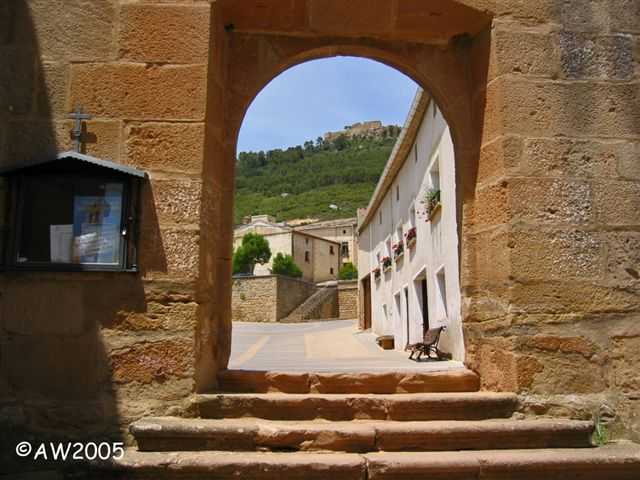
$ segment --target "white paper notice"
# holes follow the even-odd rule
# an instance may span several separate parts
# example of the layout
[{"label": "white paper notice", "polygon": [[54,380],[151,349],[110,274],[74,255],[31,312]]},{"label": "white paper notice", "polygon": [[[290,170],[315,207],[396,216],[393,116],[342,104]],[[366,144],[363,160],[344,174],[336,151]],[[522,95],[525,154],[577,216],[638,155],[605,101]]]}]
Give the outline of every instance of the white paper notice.
[{"label": "white paper notice", "polygon": [[73,234],[73,225],[50,225],[50,254],[52,263],[71,263],[72,256]]}]

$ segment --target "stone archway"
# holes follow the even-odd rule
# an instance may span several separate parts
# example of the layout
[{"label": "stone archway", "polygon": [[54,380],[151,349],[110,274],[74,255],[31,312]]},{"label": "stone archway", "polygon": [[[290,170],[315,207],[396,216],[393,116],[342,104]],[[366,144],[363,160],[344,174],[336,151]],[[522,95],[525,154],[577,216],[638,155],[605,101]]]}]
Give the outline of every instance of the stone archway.
[{"label": "stone archway", "polygon": [[[449,123],[456,153],[459,219],[472,197],[483,129],[484,95],[488,63],[488,37],[489,16],[452,1],[433,9],[415,4],[410,9],[411,14],[425,17],[437,13],[449,19],[448,29],[430,30],[428,25],[393,31],[382,29],[367,33],[368,25],[355,19],[364,12],[376,17],[393,2],[375,2],[345,11],[340,2],[328,2],[327,9],[322,11],[320,23],[333,19],[338,23],[325,32],[313,32],[313,1],[306,5],[310,25],[272,28],[279,22],[265,24],[245,14],[252,9],[245,5],[239,11],[233,2],[221,1],[214,6],[212,32],[213,44],[209,72],[206,150],[203,177],[203,213],[201,225],[201,294],[196,373],[197,390],[205,390],[215,386],[215,371],[226,366],[229,358],[231,333],[230,292],[234,173],[237,137],[245,114],[252,101],[271,80],[288,68],[310,60],[335,56],[357,56],[379,61],[406,74],[433,95]],[[255,1],[256,5],[275,13],[303,8],[303,1],[267,7],[265,2]],[[463,231],[460,244],[465,248]],[[344,21],[344,15],[354,22]]]}]

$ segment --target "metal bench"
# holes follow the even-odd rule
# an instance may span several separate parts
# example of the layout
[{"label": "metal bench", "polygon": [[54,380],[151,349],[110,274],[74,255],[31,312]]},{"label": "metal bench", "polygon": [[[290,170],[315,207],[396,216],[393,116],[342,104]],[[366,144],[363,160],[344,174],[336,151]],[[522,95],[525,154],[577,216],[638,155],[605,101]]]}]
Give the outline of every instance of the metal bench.
[{"label": "metal bench", "polygon": [[[407,345],[406,350],[411,352],[409,358],[410,360],[420,361],[421,357],[424,355],[431,359],[431,353],[435,354],[438,360],[442,359],[443,353],[438,349],[438,345],[441,333],[447,328],[444,326],[427,330],[424,335],[423,342]],[[415,354],[417,354],[417,358],[413,358]]]}]

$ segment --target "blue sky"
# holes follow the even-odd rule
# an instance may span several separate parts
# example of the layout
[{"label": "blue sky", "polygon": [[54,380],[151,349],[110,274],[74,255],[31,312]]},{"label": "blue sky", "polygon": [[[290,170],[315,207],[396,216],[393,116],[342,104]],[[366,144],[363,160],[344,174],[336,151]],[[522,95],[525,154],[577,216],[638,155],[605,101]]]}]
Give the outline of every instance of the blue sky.
[{"label": "blue sky", "polygon": [[307,62],[287,70],[265,87],[251,105],[244,120],[239,137],[238,152],[266,150],[300,145],[307,140],[314,140],[326,132],[340,130],[345,126],[361,121],[380,120],[385,124],[403,125],[418,86],[408,77],[396,70],[378,62],[354,57],[336,57]]}]

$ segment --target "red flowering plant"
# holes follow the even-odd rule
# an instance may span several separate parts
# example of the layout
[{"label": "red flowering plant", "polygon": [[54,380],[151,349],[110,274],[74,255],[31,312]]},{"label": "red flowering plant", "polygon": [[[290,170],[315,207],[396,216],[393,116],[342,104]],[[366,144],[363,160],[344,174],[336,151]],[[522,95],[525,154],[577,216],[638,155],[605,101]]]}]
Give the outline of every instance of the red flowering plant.
[{"label": "red flowering plant", "polygon": [[416,227],[412,227],[406,232],[405,237],[407,245],[408,246],[410,247],[416,243],[417,236],[417,232]]},{"label": "red flowering plant", "polygon": [[393,254],[394,252],[394,257],[397,258],[403,254],[404,250],[404,243],[401,241],[392,246]]},{"label": "red flowering plant", "polygon": [[391,268],[392,262],[391,258],[388,256],[384,256],[381,261],[383,269],[386,270],[390,268]]}]

